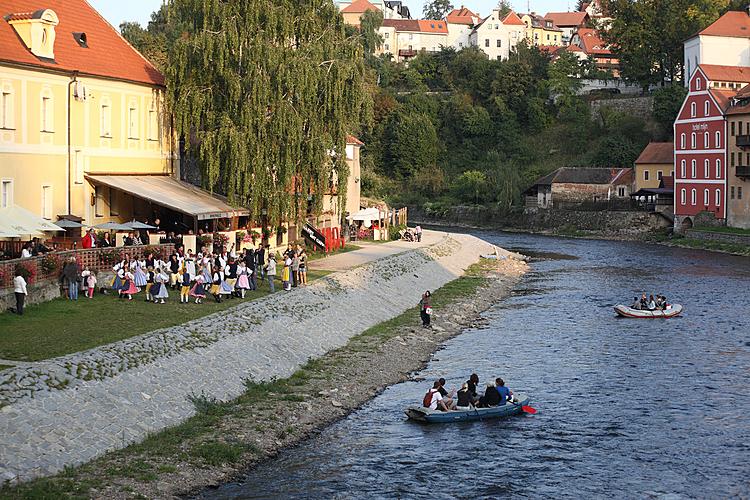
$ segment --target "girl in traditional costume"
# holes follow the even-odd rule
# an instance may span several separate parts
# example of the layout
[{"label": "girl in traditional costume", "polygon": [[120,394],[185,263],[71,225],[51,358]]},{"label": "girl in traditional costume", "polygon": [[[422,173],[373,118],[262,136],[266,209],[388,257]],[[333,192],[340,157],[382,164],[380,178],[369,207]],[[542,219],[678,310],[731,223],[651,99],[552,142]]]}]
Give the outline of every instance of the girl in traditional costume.
[{"label": "girl in traditional costume", "polygon": [[203,298],[205,298],[206,294],[204,286],[204,280],[202,275],[198,275],[195,280],[195,282],[189,293],[190,296],[195,297],[195,304],[202,303]]},{"label": "girl in traditional costume", "polygon": [[132,300],[132,296],[141,290],[135,285],[134,281],[134,277],[132,273],[127,271],[124,276],[124,281],[122,289],[122,296],[127,296],[128,301]]},{"label": "girl in traditional costume", "polygon": [[146,286],[147,282],[147,276],[143,269],[147,268],[145,262],[135,258],[131,265],[132,269],[132,273],[134,277],[134,282],[137,287],[141,288]]},{"label": "girl in traditional costume", "polygon": [[[152,293],[155,304],[159,299],[161,304],[165,304],[165,299],[169,297],[168,293],[168,289],[169,277],[162,269],[157,269],[155,273],[154,280],[154,284],[152,288]],[[158,291],[154,291],[156,287],[158,287]]]},{"label": "girl in traditional costume", "polygon": [[245,298],[246,291],[250,289],[249,272],[247,267],[243,260],[239,262],[237,272],[237,276],[236,288],[239,290],[241,298]]}]

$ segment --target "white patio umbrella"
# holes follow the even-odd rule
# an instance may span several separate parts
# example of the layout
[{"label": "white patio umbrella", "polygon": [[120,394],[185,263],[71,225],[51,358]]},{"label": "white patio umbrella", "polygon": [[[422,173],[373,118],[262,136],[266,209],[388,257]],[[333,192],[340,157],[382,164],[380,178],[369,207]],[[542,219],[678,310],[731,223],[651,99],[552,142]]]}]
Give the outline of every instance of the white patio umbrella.
[{"label": "white patio umbrella", "polygon": [[156,229],[156,227],[148,224],[137,221],[134,221],[123,224],[134,230],[147,229]]},{"label": "white patio umbrella", "polygon": [[106,222],[93,226],[94,229],[106,230],[123,231],[131,231],[132,229],[129,225],[112,222]]}]

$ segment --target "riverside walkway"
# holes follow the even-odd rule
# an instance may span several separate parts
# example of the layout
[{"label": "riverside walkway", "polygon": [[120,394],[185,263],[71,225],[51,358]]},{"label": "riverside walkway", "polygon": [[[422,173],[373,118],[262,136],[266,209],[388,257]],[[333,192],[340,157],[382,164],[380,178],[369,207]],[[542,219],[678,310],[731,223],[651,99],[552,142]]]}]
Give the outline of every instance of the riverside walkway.
[{"label": "riverside walkway", "polygon": [[0,480],[14,482],[55,473],[67,466],[83,463],[114,449],[142,440],[150,433],[175,425],[194,414],[193,395],[228,400],[243,393],[246,379],[257,382],[288,377],[309,360],[347,343],[349,339],[415,305],[424,289],[435,289],[461,275],[465,269],[495,247],[470,235],[426,232],[422,244],[399,242],[375,245],[316,262],[322,268],[344,269],[303,288],[277,293],[203,318],[91,350],[3,371],[0,401]]}]

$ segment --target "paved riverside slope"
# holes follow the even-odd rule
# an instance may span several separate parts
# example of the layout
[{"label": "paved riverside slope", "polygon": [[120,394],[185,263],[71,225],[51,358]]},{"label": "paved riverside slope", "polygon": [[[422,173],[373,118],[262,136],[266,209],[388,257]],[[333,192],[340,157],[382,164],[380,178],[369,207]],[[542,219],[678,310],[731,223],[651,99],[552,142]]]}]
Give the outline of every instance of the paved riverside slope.
[{"label": "paved riverside slope", "polygon": [[[123,369],[99,380],[72,379],[65,388],[42,391],[14,401],[0,410],[0,480],[24,480],[61,471],[63,467],[88,461],[106,452],[142,439],[148,434],[181,422],[195,412],[188,396],[201,394],[226,400],[243,393],[245,379],[262,381],[289,376],[309,359],[345,344],[351,337],[414,306],[424,289],[435,289],[457,277],[483,253],[488,253],[494,247],[470,235],[450,235],[425,248],[407,251],[360,265],[353,269],[336,273],[307,287],[246,303],[224,312],[83,353],[53,360],[49,364],[64,365],[65,359],[84,356],[117,364],[118,358],[132,351],[149,353],[153,345],[161,355],[142,365]],[[184,341],[192,338],[201,339],[194,344]]]}]

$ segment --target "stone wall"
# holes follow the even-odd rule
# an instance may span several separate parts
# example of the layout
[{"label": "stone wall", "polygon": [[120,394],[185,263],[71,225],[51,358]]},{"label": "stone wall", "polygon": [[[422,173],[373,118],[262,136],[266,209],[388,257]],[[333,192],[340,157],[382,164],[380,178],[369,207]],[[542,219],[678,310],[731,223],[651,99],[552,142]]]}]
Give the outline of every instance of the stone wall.
[{"label": "stone wall", "polygon": [[645,120],[651,119],[653,112],[653,96],[645,96],[631,97],[627,97],[608,99],[597,99],[590,101],[590,106],[593,116],[597,118],[601,121],[602,111],[603,108],[608,108],[612,110],[632,116],[643,118]]},{"label": "stone wall", "polygon": [[25,480],[58,472],[66,466],[86,462],[112,449],[122,448],[168,426],[176,425],[196,412],[190,396],[201,394],[226,401],[243,393],[246,379],[258,382],[288,377],[307,361],[345,344],[354,336],[415,306],[423,290],[436,289],[461,275],[466,268],[495,247],[470,235],[449,235],[431,247],[407,251],[328,276],[307,287],[281,292],[178,326],[168,328],[92,350],[0,372],[0,433],[4,442],[0,449],[0,482]]},{"label": "stone wall", "polygon": [[705,241],[713,241],[725,243],[746,245],[750,246],[750,235],[723,233],[697,230],[695,229],[690,229],[685,231],[685,236],[689,238]]},{"label": "stone wall", "polygon": [[[24,305],[29,306],[38,304],[59,298],[64,295],[64,291],[58,279],[53,279],[27,285],[27,290],[28,294]],[[10,288],[0,289],[0,316],[4,313],[8,312],[9,308],[15,308],[16,304],[14,290],[11,286]],[[98,284],[97,291],[101,287],[109,284],[113,277],[113,272],[102,272],[97,275]],[[83,290],[79,295],[83,296]]]}]

